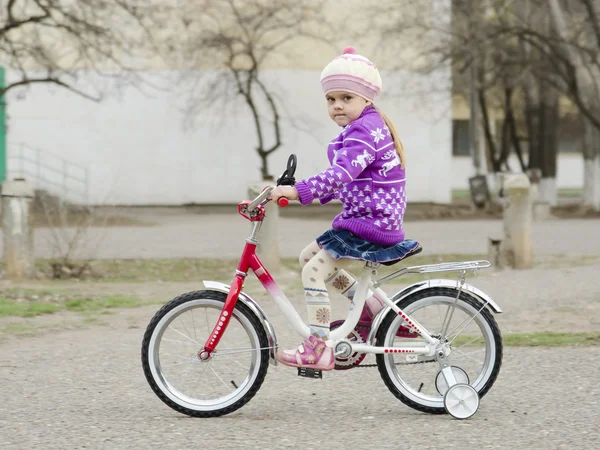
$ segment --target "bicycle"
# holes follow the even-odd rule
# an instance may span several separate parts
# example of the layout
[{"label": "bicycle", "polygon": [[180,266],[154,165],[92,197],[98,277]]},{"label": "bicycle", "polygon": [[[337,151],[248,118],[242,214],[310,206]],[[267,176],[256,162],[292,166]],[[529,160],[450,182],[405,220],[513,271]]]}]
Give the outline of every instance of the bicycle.
[{"label": "bicycle", "polygon": [[[478,411],[481,399],[493,385],[499,373],[503,351],[501,334],[493,315],[503,312],[492,298],[465,282],[466,273],[491,266],[488,261],[467,261],[405,267],[374,281],[381,264],[365,263],[347,318],[331,323],[330,339],[334,342],[336,371],[376,366],[385,385],[403,403],[419,411],[435,414],[448,413],[459,420],[469,418]],[[144,334],[141,354],[144,373],[151,388],[164,403],[178,412],[195,417],[213,417],[228,414],[242,407],[257,393],[265,378],[269,364],[276,365],[277,340],[274,328],[260,305],[241,289],[250,268],[301,337],[309,337],[309,329],[256,254],[257,238],[273,186],[267,186],[255,199],[238,204],[238,213],[251,222],[252,226],[231,285],[204,280],[205,289],[184,294],[165,304],[152,318]],[[459,271],[458,280],[434,279],[415,283],[389,297],[380,286],[403,275]],[[371,323],[359,322],[360,314],[370,291],[386,304]],[[296,165],[296,155],[291,155],[287,167],[277,184],[292,184]],[[322,379],[321,371],[298,367],[298,376]],[[376,364],[361,364],[367,354],[375,354]],[[287,206],[287,199],[280,198],[279,206]],[[400,261],[391,261],[385,265],[392,265]]]}]

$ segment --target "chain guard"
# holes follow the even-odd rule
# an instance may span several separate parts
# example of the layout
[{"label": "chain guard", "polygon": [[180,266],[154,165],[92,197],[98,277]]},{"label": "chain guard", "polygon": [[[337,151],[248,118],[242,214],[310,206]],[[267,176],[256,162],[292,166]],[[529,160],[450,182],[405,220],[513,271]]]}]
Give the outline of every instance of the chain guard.
[{"label": "chain guard", "polygon": [[[361,365],[361,363],[367,355],[366,353],[361,353],[355,352],[347,358],[335,357],[335,370],[346,370],[354,368],[358,368],[377,367],[377,364],[367,364]],[[353,330],[348,334],[347,339],[354,343],[366,343],[370,330],[370,325],[363,325],[359,322]],[[395,365],[411,365],[428,363],[437,361],[434,359],[429,359],[413,362],[396,362]],[[415,331],[404,328],[398,335],[404,337],[414,337]],[[338,320],[330,323],[330,331],[340,327],[344,322],[344,320]]]}]

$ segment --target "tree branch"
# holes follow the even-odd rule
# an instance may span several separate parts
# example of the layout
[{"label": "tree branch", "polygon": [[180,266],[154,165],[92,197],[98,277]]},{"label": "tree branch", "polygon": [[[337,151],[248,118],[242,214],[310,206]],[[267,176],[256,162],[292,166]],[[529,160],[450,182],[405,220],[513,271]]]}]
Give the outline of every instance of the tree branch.
[{"label": "tree branch", "polygon": [[86,93],[75,88],[55,77],[48,76],[43,78],[25,78],[17,82],[12,83],[0,90],[0,99],[9,91],[17,87],[26,85],[42,83],[46,83],[55,84],[71,91],[87,99],[92,100],[98,102],[103,98],[101,96],[97,97]]}]

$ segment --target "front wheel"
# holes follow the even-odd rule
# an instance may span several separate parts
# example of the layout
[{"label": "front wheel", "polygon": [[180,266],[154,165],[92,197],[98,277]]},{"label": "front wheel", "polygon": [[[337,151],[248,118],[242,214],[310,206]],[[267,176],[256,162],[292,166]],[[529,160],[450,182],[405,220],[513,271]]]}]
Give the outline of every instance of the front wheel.
[{"label": "front wheel", "polygon": [[218,291],[204,290],[185,294],[174,299],[161,308],[149,323],[143,339],[141,357],[145,376],[154,393],[166,404],[178,412],[197,417],[213,417],[228,414],[240,408],[254,396],[262,384],[267,373],[269,357],[268,340],[263,327],[248,307],[240,302],[236,304],[229,323],[216,349],[209,360],[203,362],[198,356],[213,328],[218,322],[227,294]]},{"label": "front wheel", "polygon": [[[466,292],[462,291],[457,301],[458,290],[446,288],[432,288],[412,294],[398,303],[398,307],[407,315],[419,322],[428,332],[443,341],[450,343],[450,352],[446,361],[457,374],[459,370],[465,374],[459,379],[470,384],[481,398],[485,395],[494,383],[499,373],[503,352],[501,335],[495,320],[485,305]],[[420,356],[416,359],[411,355],[399,353],[377,354],[377,363],[380,374],[385,384],[396,397],[410,407],[423,412],[438,414],[445,413],[444,396],[447,390],[447,385],[440,393],[439,364],[433,357]],[[425,341],[420,337],[405,338],[398,330],[403,325],[407,326],[403,318],[391,311],[384,319],[377,333],[377,346],[396,347],[412,344],[416,341]]]}]

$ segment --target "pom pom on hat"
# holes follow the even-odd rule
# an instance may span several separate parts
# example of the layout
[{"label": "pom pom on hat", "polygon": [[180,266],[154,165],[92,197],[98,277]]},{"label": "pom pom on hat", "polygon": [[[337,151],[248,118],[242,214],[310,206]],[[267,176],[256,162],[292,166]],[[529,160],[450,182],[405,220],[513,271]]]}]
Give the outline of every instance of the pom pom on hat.
[{"label": "pom pom on hat", "polygon": [[321,83],[325,95],[331,92],[338,91],[350,92],[360,96],[373,103],[375,97],[381,92],[382,86],[382,81],[376,66],[369,60],[363,56],[356,54],[356,51],[352,46],[344,48],[342,55],[338,56],[325,67],[321,75]]}]

